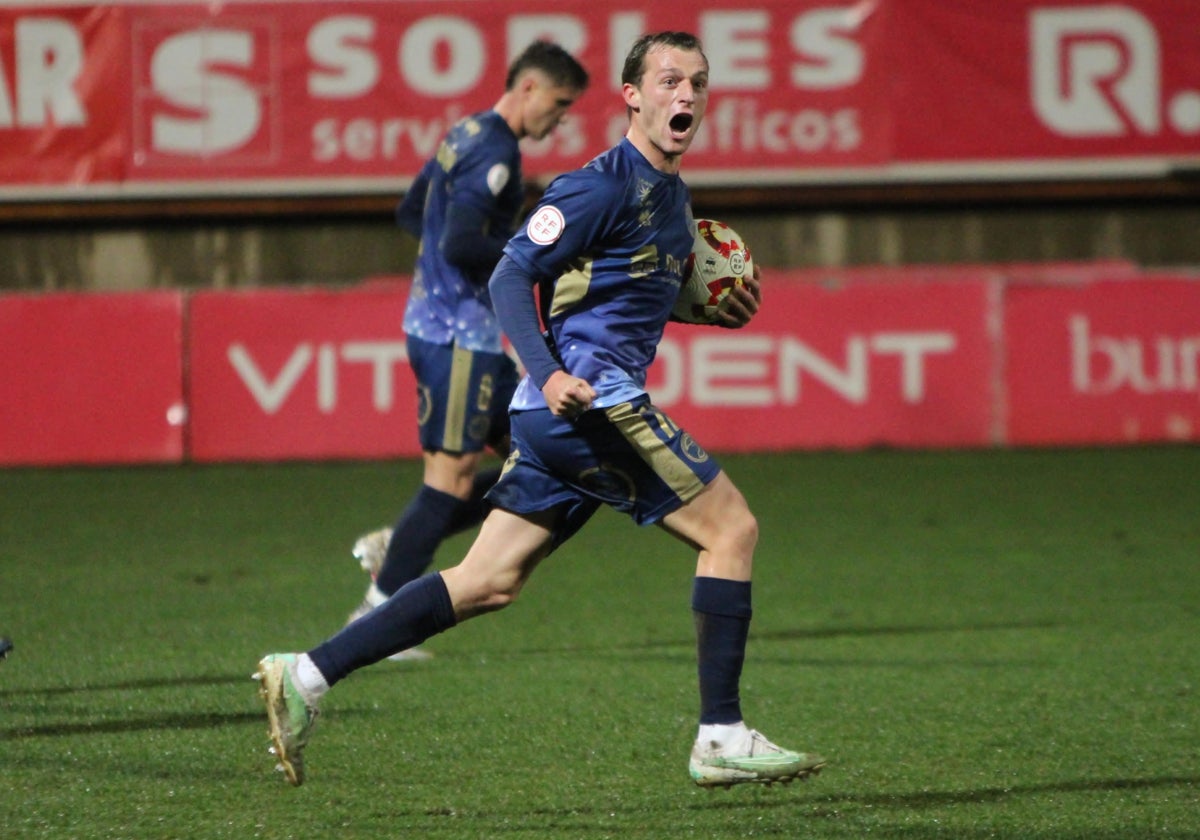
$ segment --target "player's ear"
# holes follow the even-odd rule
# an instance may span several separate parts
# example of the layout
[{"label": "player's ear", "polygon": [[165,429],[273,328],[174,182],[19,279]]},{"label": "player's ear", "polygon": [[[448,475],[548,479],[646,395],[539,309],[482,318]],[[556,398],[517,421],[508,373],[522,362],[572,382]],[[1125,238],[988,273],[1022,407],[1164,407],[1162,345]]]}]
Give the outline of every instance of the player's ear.
[{"label": "player's ear", "polygon": [[622,88],[623,98],[627,107],[636,112],[640,110],[640,90],[634,85],[630,83],[625,83]]}]

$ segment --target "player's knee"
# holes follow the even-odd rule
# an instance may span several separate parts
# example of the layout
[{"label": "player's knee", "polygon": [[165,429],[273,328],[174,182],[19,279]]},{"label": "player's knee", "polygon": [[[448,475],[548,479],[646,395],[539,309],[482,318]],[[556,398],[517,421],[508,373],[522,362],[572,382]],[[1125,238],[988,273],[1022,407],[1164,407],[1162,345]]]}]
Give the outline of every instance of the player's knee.
[{"label": "player's knee", "polygon": [[507,579],[474,580],[473,585],[465,586],[459,589],[454,603],[456,614],[461,618],[470,617],[503,609],[515,601],[520,591],[520,584]]},{"label": "player's knee", "polygon": [[731,548],[739,553],[752,554],[758,541],[759,529],[757,520],[753,513],[744,505],[723,520],[723,539],[729,544]]}]

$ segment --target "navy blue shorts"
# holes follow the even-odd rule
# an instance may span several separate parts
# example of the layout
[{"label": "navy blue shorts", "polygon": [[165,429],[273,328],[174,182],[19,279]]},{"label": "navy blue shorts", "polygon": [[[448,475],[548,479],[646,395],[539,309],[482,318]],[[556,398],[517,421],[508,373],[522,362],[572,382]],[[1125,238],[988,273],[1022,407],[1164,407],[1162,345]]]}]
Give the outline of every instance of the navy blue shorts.
[{"label": "navy blue shorts", "polygon": [[486,446],[500,446],[509,433],[508,406],[519,380],[515,363],[507,355],[466,350],[453,345],[439,345],[409,336],[406,342],[410,365],[416,377],[418,390],[418,433],[422,450],[470,453],[482,451]]},{"label": "navy blue shorts", "polygon": [[493,505],[522,515],[559,508],[563,514],[555,531],[555,546],[568,539],[603,503],[628,514],[640,525],[655,523],[699,494],[718,474],[721,466],[685,432],[645,398],[583,413],[574,421],[554,416],[548,409],[512,412],[512,448],[499,480],[486,496]]}]

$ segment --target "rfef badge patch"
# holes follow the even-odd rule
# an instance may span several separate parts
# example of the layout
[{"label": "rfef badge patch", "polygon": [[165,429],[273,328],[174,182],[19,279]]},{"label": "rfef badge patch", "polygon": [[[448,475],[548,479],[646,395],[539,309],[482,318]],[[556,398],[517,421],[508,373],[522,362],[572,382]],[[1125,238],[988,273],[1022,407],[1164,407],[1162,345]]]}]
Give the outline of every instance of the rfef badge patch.
[{"label": "rfef badge patch", "polygon": [[562,234],[565,228],[565,220],[563,214],[554,205],[546,205],[538,209],[529,219],[526,232],[530,240],[538,245],[548,245],[556,241]]}]

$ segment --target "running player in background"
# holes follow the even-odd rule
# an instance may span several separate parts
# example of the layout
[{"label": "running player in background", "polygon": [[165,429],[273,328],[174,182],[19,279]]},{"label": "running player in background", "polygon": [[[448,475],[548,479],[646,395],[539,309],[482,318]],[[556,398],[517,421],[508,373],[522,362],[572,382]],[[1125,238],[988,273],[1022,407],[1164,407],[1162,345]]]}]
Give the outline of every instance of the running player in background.
[{"label": "running player in background", "polygon": [[[507,407],[518,379],[514,363],[502,350],[500,332],[486,285],[523,210],[524,194],[519,141],[527,137],[538,140],[550,135],[588,85],[588,74],[579,62],[558,44],[538,40],[527,47],[508,67],[504,92],[492,109],[465,118],[452,127],[397,208],[397,224],[420,240],[414,279],[404,317],[408,357],[419,387],[418,426],[424,464],[423,484],[392,527],[370,533],[357,540],[353,552],[372,579],[360,606],[351,613],[350,622],[364,615],[430,566],[437,548],[446,537],[481,523],[485,512],[483,497],[499,475],[499,468],[480,470],[485,446],[507,456],[509,431]],[[427,657],[423,650],[397,652],[395,659]]]},{"label": "running player in background", "polygon": [[[698,553],[691,602],[697,629],[699,723],[688,766],[692,779],[702,787],[804,779],[826,765],[822,756],[780,748],[744,723],[739,688],[751,614],[751,569],[759,527],[743,496],[713,458],[649,401],[644,381],[676,299],[695,231],[688,189],[679,176],[680,161],[701,123],[708,101],[708,63],[698,39],[684,32],[664,32],[639,38],[627,56],[622,73],[622,93],[631,122],[624,140],[577,171],[555,179],[521,231],[509,242],[490,282],[500,321],[528,371],[511,404],[512,449],[501,476],[487,496],[493,506],[471,548],[457,566],[411,581],[375,611],[304,654],[274,653],[261,659],[257,672],[277,758],[293,785],[303,781],[303,756],[323,693],[350,673],[474,617],[510,605],[539,563],[607,503],[642,524],[656,524]],[[740,328],[756,314],[761,296],[758,276],[739,289],[722,325]]]}]

